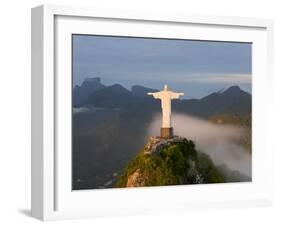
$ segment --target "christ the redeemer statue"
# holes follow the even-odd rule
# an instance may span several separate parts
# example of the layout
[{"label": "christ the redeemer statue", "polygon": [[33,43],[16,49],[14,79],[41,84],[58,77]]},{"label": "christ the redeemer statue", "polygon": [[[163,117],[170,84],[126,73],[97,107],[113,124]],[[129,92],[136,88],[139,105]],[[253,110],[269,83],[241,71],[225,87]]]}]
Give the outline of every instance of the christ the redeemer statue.
[{"label": "christ the redeemer statue", "polygon": [[148,95],[152,95],[155,99],[159,99],[161,100],[162,114],[162,120],[161,137],[164,138],[169,138],[173,137],[173,129],[171,125],[171,100],[174,99],[179,99],[180,96],[184,95],[184,93],[178,93],[168,90],[168,86],[166,85],[164,85],[164,90],[158,92],[152,93],[147,93]]}]

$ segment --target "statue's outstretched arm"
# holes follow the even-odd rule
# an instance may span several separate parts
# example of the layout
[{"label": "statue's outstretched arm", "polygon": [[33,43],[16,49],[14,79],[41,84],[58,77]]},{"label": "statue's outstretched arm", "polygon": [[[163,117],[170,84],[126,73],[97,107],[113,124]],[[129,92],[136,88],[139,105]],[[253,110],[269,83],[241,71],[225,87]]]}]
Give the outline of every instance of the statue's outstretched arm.
[{"label": "statue's outstretched arm", "polygon": [[147,95],[151,95],[155,98],[160,98],[161,93],[159,92],[152,93],[150,92],[148,93],[147,94]]},{"label": "statue's outstretched arm", "polygon": [[184,93],[178,93],[172,92],[171,98],[174,99],[178,99],[179,97],[184,95]]}]

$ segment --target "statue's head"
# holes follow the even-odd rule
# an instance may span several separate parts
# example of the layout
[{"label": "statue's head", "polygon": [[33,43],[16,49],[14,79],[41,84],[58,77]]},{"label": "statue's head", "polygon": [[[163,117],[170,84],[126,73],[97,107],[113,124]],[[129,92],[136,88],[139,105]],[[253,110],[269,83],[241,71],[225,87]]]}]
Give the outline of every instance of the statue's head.
[{"label": "statue's head", "polygon": [[164,90],[168,90],[168,85],[166,83],[164,86]]}]

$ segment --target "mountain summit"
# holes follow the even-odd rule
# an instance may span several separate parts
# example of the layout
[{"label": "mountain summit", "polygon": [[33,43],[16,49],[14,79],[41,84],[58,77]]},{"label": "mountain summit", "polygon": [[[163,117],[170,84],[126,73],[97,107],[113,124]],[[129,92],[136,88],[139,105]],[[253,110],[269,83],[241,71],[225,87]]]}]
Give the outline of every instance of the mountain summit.
[{"label": "mountain summit", "polygon": [[73,99],[74,105],[79,105],[83,103],[88,97],[91,93],[95,92],[102,89],[106,87],[106,86],[101,83],[101,81],[100,77],[92,77],[90,78],[85,78],[81,86],[76,85],[74,88],[73,93]]},{"label": "mountain summit", "polygon": [[223,92],[225,94],[234,96],[237,95],[245,95],[249,96],[250,94],[244,91],[238,86],[232,86],[230,87]]},{"label": "mountain summit", "polygon": [[195,145],[193,142],[181,137],[176,136],[172,138],[165,139],[158,137],[151,137],[149,141],[131,162],[127,166],[127,167],[117,181],[116,186],[119,187],[133,187],[152,186],[175,185],[189,184],[212,183],[226,182],[223,176],[217,169],[210,158],[206,154],[200,153],[195,149]]}]

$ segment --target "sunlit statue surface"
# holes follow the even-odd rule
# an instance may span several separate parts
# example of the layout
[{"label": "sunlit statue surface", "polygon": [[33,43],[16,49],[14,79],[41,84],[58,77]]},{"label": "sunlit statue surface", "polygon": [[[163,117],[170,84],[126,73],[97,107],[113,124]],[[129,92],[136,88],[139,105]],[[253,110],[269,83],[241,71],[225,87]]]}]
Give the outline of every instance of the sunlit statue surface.
[{"label": "sunlit statue surface", "polygon": [[161,137],[166,138],[174,137],[173,136],[173,129],[171,125],[171,100],[174,99],[178,99],[185,93],[177,93],[170,90],[168,90],[168,86],[166,85],[164,85],[164,90],[158,92],[152,93],[147,93],[148,95],[152,95],[155,99],[159,99],[161,100],[162,114],[162,120]]}]

